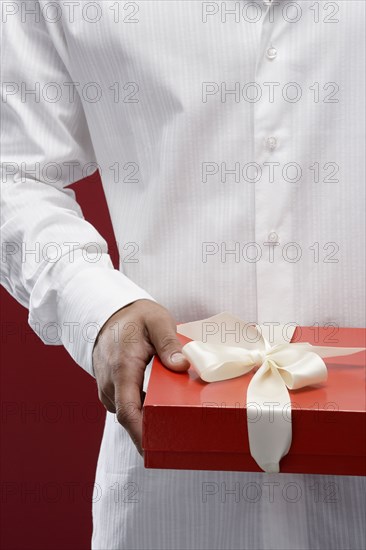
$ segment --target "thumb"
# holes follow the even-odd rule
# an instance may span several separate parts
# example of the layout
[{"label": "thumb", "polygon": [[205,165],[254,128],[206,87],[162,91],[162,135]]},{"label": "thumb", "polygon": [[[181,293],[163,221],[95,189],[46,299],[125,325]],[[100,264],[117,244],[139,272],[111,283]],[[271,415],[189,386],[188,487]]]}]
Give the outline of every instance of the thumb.
[{"label": "thumb", "polygon": [[190,365],[189,362],[181,352],[183,346],[176,335],[176,326],[172,318],[166,316],[162,316],[157,319],[155,319],[153,323],[147,324],[147,327],[150,339],[162,363],[171,370],[182,372],[187,371]]}]

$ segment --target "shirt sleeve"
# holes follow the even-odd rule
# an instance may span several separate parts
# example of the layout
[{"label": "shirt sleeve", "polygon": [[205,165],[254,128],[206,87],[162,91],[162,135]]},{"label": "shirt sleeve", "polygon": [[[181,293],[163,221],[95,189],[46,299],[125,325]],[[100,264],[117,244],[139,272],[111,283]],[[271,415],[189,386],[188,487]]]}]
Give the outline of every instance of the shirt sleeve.
[{"label": "shirt sleeve", "polygon": [[[73,82],[43,18],[27,17],[24,21],[20,10],[3,22],[2,59],[3,74],[2,107],[1,236],[2,240],[1,282],[14,298],[29,310],[28,323],[45,344],[63,345],[76,362],[93,376],[92,349],[99,330],[110,316],[123,306],[142,298],[154,300],[149,294],[112,266],[106,242],[91,224],[86,221],[73,191],[65,187],[85,176],[85,169],[96,164],[96,160],[81,100],[77,94],[60,94],[56,91]],[[37,0],[24,1],[29,11],[37,9]]]}]

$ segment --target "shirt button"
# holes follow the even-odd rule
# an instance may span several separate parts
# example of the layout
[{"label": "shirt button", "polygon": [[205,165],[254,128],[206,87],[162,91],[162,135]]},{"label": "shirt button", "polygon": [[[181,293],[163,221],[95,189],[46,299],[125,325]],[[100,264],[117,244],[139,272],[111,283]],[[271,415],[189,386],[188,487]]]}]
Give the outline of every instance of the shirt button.
[{"label": "shirt button", "polygon": [[267,58],[271,60],[275,59],[277,56],[277,49],[272,46],[267,49],[266,54]]},{"label": "shirt button", "polygon": [[266,138],[266,144],[269,149],[272,150],[276,149],[276,148],[278,144],[278,140],[273,136]]},{"label": "shirt button", "polygon": [[278,242],[279,240],[278,234],[274,231],[273,231],[269,233],[268,238],[269,242],[275,243],[273,242]]}]

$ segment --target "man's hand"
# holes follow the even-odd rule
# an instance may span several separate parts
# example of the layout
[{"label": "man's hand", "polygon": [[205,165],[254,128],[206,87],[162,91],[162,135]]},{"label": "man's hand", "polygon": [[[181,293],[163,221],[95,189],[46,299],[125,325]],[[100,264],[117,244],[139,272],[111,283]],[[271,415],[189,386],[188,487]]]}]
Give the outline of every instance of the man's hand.
[{"label": "man's hand", "polygon": [[176,323],[167,310],[162,306],[150,300],[142,299],[134,302],[117,311],[104,325],[100,331],[93,350],[93,366],[98,387],[98,395],[100,400],[109,412],[116,413],[119,423],[125,427],[141,455],[142,453],[142,388],[145,369],[152,357],[156,353],[164,365],[172,370],[182,372],[190,368],[187,360],[181,353],[182,345],[176,335]]}]

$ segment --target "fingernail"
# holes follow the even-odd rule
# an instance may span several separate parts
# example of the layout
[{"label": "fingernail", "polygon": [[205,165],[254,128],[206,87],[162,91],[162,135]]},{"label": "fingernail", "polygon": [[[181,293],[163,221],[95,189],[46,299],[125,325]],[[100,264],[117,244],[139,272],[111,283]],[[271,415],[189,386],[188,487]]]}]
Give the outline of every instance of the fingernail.
[{"label": "fingernail", "polygon": [[174,352],[170,357],[170,361],[173,363],[179,363],[185,360],[185,356],[182,353],[178,352]]}]

